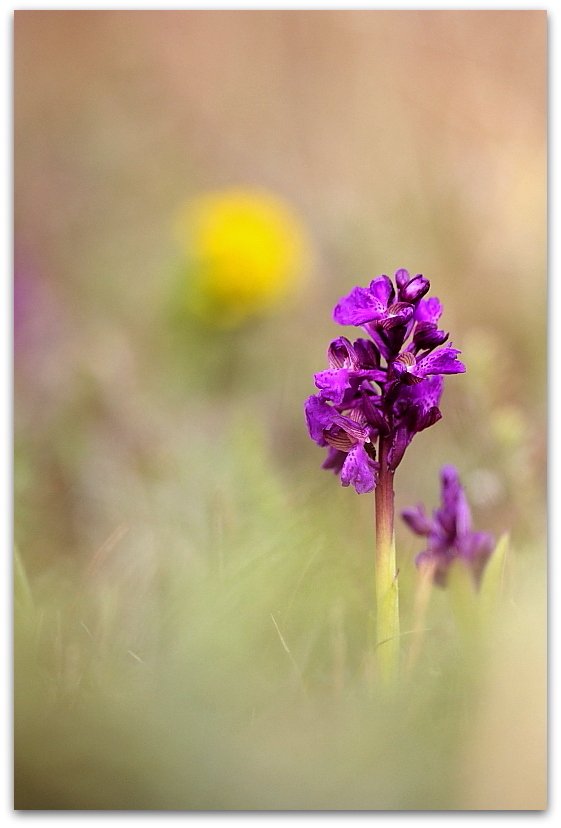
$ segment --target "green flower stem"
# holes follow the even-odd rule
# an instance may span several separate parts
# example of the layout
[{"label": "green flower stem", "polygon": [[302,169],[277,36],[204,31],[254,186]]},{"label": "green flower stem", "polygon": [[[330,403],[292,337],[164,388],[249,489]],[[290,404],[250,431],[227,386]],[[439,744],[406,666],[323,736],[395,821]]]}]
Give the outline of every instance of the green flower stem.
[{"label": "green flower stem", "polygon": [[386,438],[380,437],[379,444],[379,460],[380,466],[378,482],[375,491],[376,543],[375,576],[376,604],[376,645],[381,677],[385,684],[391,684],[397,677],[399,662],[400,631],[399,622],[398,588],[394,533],[394,499],[393,480],[394,472],[388,468],[387,457],[389,446]]}]

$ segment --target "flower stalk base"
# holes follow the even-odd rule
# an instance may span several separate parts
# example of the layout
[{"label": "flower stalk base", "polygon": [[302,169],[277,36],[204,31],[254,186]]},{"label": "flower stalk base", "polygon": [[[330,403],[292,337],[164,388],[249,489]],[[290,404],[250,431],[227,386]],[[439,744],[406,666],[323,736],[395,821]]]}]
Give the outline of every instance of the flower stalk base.
[{"label": "flower stalk base", "polygon": [[387,461],[388,444],[385,438],[379,440],[379,456],[380,468],[378,484],[375,490],[376,538],[375,577],[376,605],[376,648],[381,676],[384,683],[392,683],[397,677],[399,666],[400,632],[399,615],[398,588],[394,532],[394,508],[393,471],[389,469]]}]

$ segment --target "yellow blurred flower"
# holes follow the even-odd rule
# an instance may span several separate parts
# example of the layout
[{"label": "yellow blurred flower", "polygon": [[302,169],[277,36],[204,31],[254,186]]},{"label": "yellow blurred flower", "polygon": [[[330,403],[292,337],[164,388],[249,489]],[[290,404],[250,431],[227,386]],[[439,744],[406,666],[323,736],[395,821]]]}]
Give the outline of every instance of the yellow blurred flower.
[{"label": "yellow blurred flower", "polygon": [[305,228],[296,215],[282,200],[272,194],[238,188],[204,194],[190,201],[180,213],[175,230],[180,250],[187,260],[187,270],[183,298],[187,311],[218,327],[235,327],[253,316],[278,306],[298,289],[309,271],[310,251]]}]

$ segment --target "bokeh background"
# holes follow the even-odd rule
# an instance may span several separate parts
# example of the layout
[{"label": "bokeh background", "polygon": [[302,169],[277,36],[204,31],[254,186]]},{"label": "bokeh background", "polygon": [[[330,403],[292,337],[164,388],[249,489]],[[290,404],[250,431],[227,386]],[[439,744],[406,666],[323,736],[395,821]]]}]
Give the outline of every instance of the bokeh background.
[{"label": "bokeh background", "polygon": [[[14,446],[16,807],[21,809],[230,810],[538,810],[545,807],[546,320],[546,13],[542,11],[138,11],[16,11],[14,23]],[[424,274],[445,306],[442,325],[463,355],[467,374],[446,379],[441,422],[415,439],[396,475],[396,505],[437,505],[440,465],[455,463],[467,488],[477,528],[511,536],[504,601],[486,636],[486,656],[475,665],[459,644],[444,590],[433,594],[422,660],[390,699],[369,679],[367,619],[372,610],[373,504],[320,468],[324,453],[307,436],[302,409],[336,330],[331,307],[353,287],[401,267]],[[249,294],[239,287],[211,227],[207,260],[194,221],[203,198],[216,195],[275,207],[274,234],[242,271],[257,269]],[[413,628],[417,540],[397,525],[403,630]],[[212,292],[201,314],[193,289]]]}]

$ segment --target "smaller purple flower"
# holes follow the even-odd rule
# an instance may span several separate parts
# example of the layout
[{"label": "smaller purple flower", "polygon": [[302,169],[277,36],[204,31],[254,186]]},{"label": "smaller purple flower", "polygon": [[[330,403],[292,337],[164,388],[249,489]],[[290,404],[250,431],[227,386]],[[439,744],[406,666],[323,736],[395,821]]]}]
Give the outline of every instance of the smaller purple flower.
[{"label": "smaller purple flower", "polygon": [[461,559],[470,567],[476,586],[480,583],[482,574],[495,545],[492,535],[484,532],[473,532],[469,505],[455,468],[449,464],[441,469],[441,508],[434,510],[432,521],[428,518],[422,505],[403,510],[401,514],[404,521],[414,533],[427,538],[427,548],[415,557],[416,566],[430,565],[434,568],[433,581],[443,588],[446,584],[448,569],[454,560]]}]

